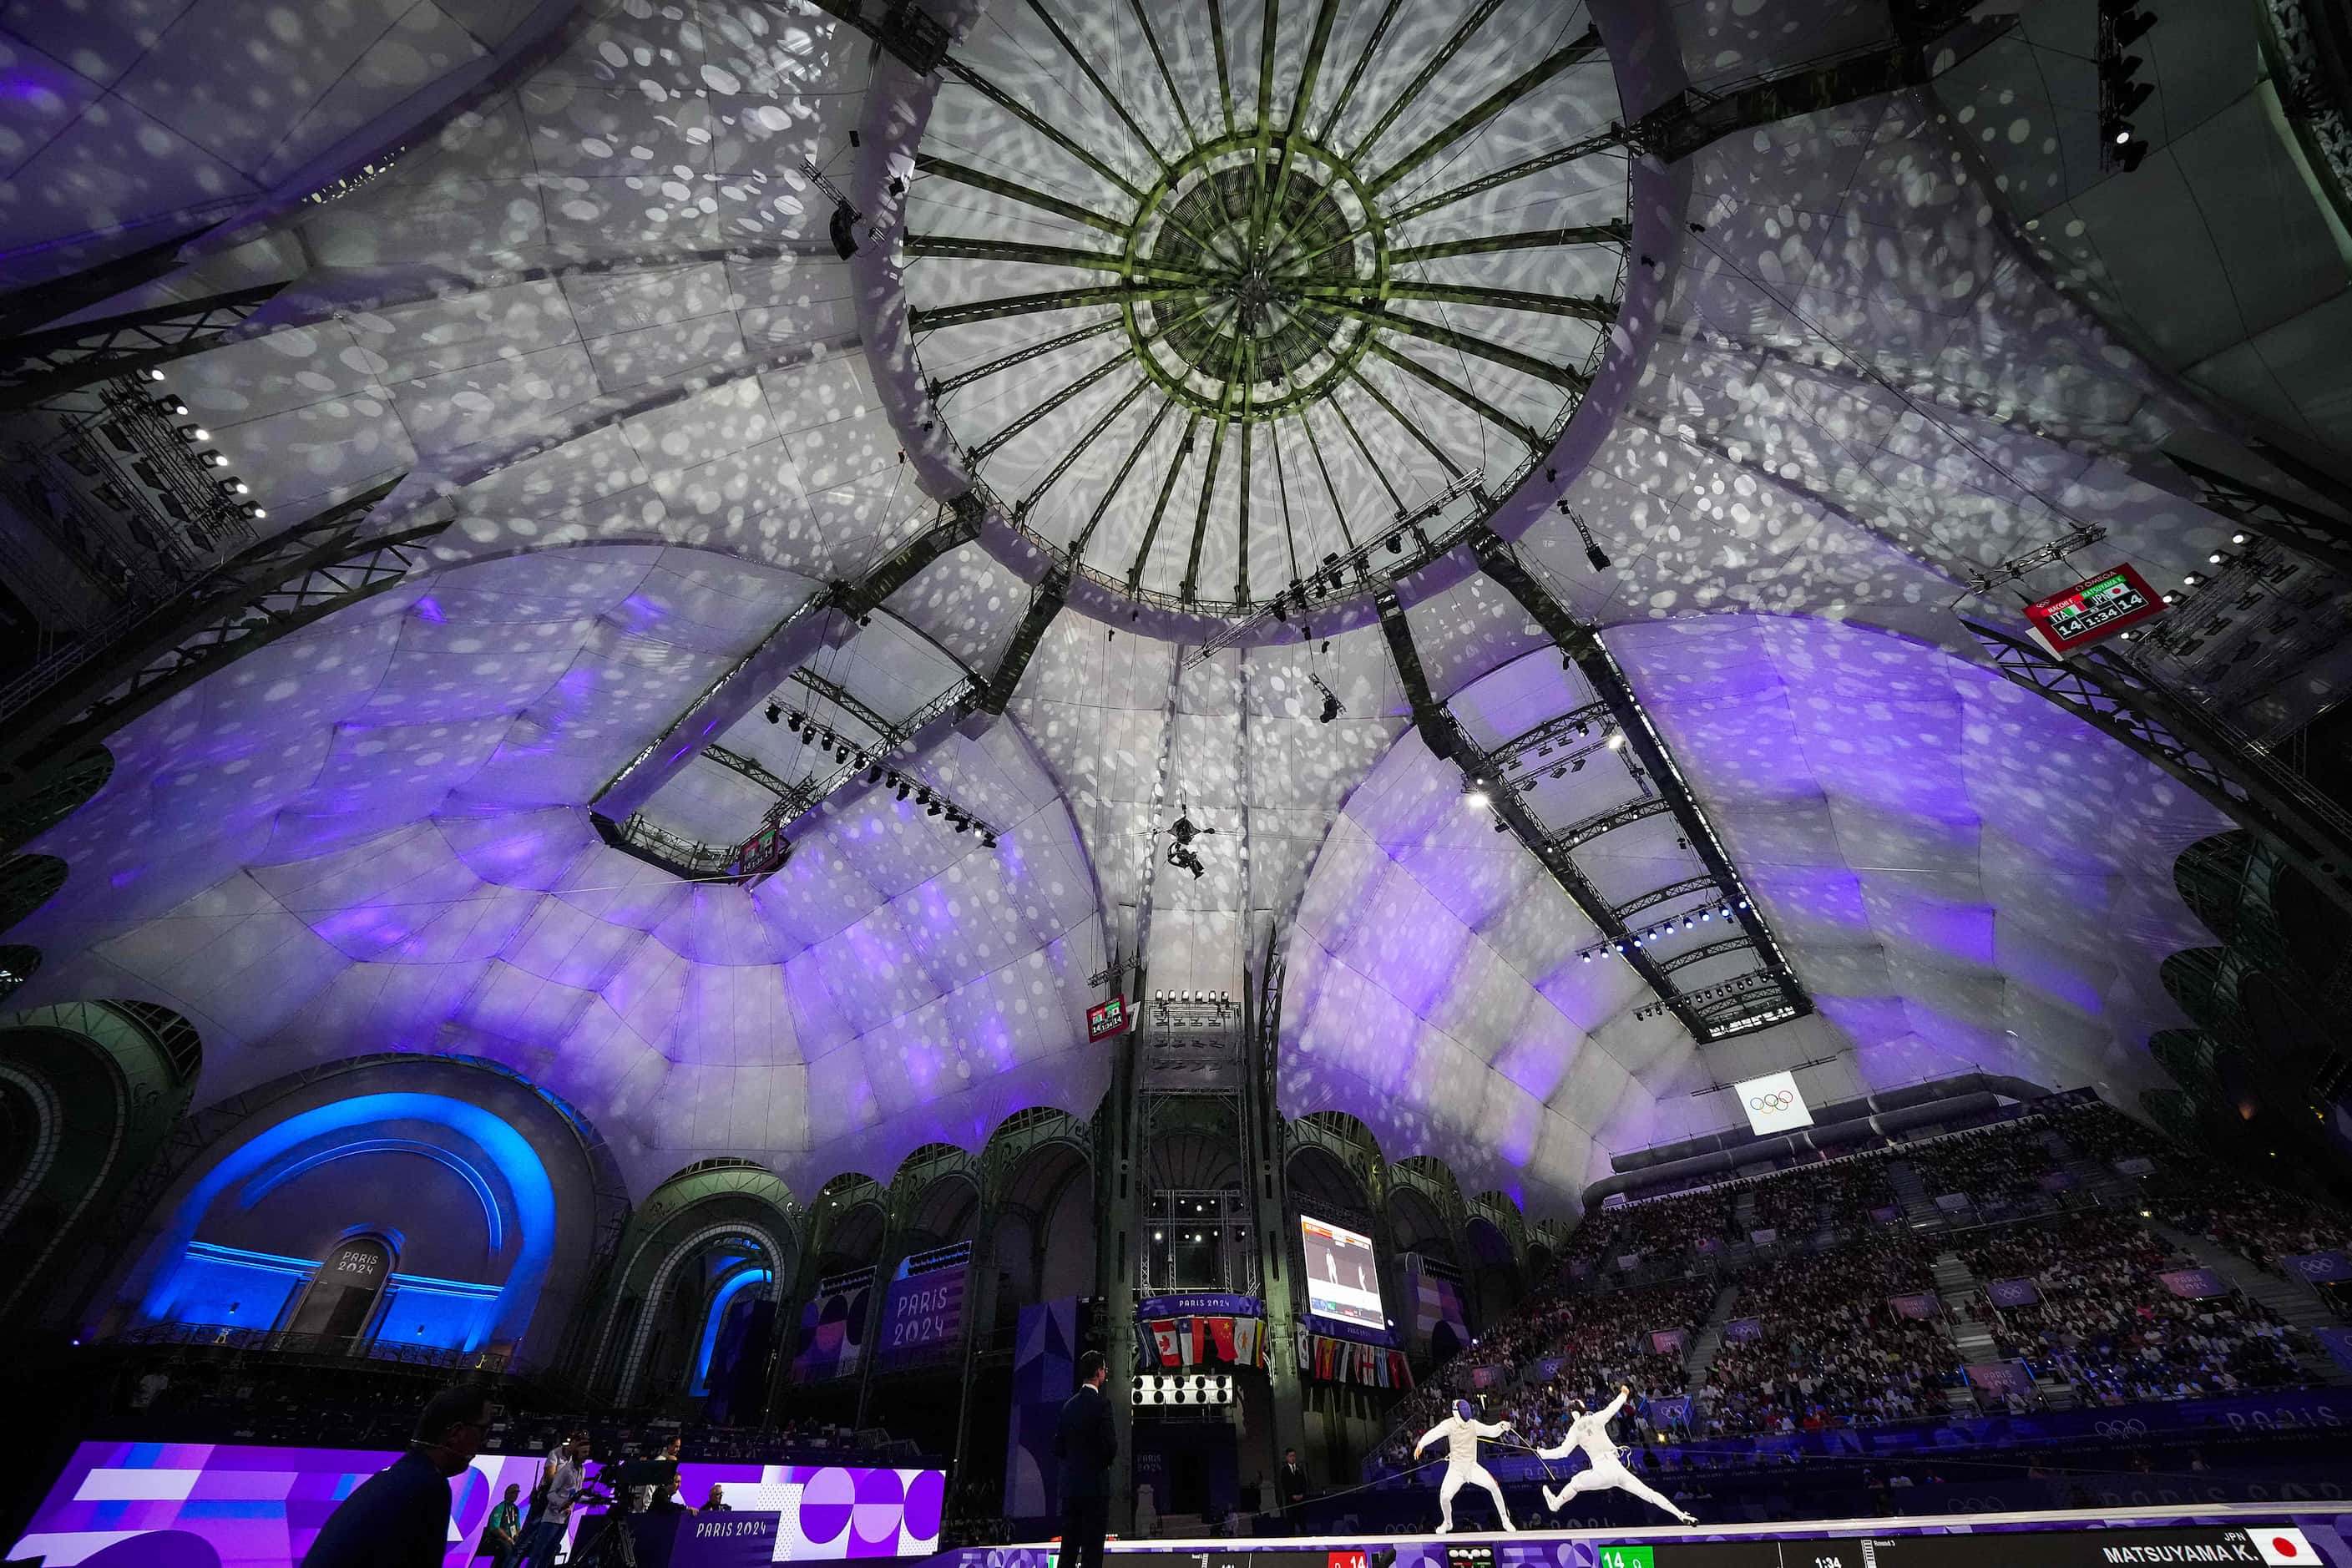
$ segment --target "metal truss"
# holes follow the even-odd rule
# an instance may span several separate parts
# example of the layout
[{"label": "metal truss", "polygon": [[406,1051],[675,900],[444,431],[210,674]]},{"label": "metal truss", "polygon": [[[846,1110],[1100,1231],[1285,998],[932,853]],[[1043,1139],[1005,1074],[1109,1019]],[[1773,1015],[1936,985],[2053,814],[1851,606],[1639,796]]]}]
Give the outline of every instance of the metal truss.
[{"label": "metal truss", "polygon": [[2252,484],[2168,450],[2161,455],[2199,486],[2198,504],[2254,533],[2323,564],[2341,575],[2352,578],[2352,526],[2317,510],[2272,494]]},{"label": "metal truss", "polygon": [[[1726,898],[1728,918],[1736,921],[1770,972],[1780,976],[1788,1005],[1801,1014],[1812,1011],[1812,1002],[1796,981],[1720,841],[1624,676],[1591,628],[1580,622],[1534,574],[1512,547],[1482,523],[1471,531],[1469,542],[1481,567],[1534,618],[1591,686],[1659,795],[1650,811],[1671,810],[1687,844],[1706,869],[1709,883]],[[1693,1030],[1703,1040],[1712,1037],[1704,1029]]]},{"label": "metal truss", "polygon": [[1962,617],[2000,675],[2056,704],[2162,768],[2235,821],[2268,842],[2343,909],[2352,911],[2352,817],[2273,757],[2235,734],[2223,721],[2205,714],[2103,646],[2065,660],[1990,626]]},{"label": "metal truss", "polygon": [[[1622,945],[1624,960],[1697,1038],[1708,1038],[1706,1024],[1696,1012],[1680,998],[1667,973],[1633,936],[1620,917],[1514,791],[1493,791],[1489,795],[1491,809],[1612,946]],[[1492,776],[1489,761],[1462,731],[1449,710],[1433,697],[1400,603],[1393,590],[1382,589],[1374,601],[1414,718],[1415,729],[1433,754],[1454,762],[1473,783]]]},{"label": "metal truss", "polygon": [[1590,728],[1596,723],[1606,724],[1610,716],[1606,703],[1596,701],[1546,721],[1497,744],[1486,753],[1491,763],[1500,768],[1507,768],[1531,753],[1538,757],[1548,755],[1554,750],[1571,746],[1576,740],[1589,738]]},{"label": "metal truss", "polygon": [[1926,83],[2016,27],[2014,14],[1966,21],[1965,13],[1937,12],[1931,6],[1908,6],[1896,40],[1822,58],[1711,90],[1686,89],[1679,98],[1643,117],[1625,131],[1628,143],[1669,163],[1685,159],[1728,134]]},{"label": "metal truss", "polygon": [[1572,851],[1616,829],[1647,818],[1670,812],[1674,808],[1669,801],[1660,796],[1646,796],[1597,814],[1561,830],[1546,840],[1549,846],[1563,852]]},{"label": "metal truss", "polygon": [[114,377],[136,374],[216,345],[247,321],[286,286],[282,281],[22,336],[0,344],[0,411],[28,408],[56,395]]},{"label": "metal truss", "polygon": [[1049,627],[1066,604],[1072,574],[1065,565],[1050,569],[1034,591],[1029,605],[975,705],[980,711],[991,714],[1003,714]]},{"label": "metal truss", "polygon": [[396,486],[396,479],[376,487],[311,521],[247,549],[27,700],[11,723],[0,768],[0,786],[11,798],[39,788],[53,770],[70,765],[84,749],[248,653],[392,586],[425,563],[425,542],[448,526],[446,519],[382,536],[369,536],[373,510]]},{"label": "metal truss", "polygon": [[1752,951],[1752,943],[1743,935],[1719,940],[1660,962],[1660,969],[1670,973],[1729,952]]},{"label": "metal truss", "polygon": [[1714,892],[1720,895],[1724,890],[1712,875],[1701,875],[1646,892],[1618,906],[1612,911],[1620,921],[1630,924],[1633,917],[1665,903],[1697,892]]}]

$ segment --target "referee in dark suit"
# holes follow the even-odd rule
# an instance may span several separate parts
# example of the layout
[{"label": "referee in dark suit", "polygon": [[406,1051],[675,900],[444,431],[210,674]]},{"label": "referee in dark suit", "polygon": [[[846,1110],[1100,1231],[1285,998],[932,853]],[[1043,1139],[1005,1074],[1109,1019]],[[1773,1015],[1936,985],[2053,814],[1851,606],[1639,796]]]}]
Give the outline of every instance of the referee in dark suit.
[{"label": "referee in dark suit", "polygon": [[1110,1472],[1118,1449],[1112,1410],[1105,1392],[1108,1367],[1100,1352],[1087,1351],[1076,1363],[1080,1385],[1061,1409],[1055,1438],[1059,1491],[1063,1510],[1063,1547],[1059,1568],[1101,1568],[1110,1499]]}]

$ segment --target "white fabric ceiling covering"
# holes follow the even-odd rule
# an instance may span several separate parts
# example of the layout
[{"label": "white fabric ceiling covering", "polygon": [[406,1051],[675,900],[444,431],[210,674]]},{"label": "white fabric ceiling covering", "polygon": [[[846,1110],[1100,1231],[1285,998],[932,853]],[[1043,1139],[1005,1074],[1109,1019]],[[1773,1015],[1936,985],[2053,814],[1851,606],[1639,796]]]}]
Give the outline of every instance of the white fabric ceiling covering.
[{"label": "white fabric ceiling covering", "polygon": [[[754,889],[690,886],[602,845],[583,805],[743,654],[824,584],[857,578],[942,515],[928,440],[975,443],[1097,363],[1112,337],[1048,350],[932,407],[875,331],[877,236],[845,266],[806,160],[872,215],[893,213],[877,132],[1080,204],[1129,197],[947,72],[929,86],[810,0],[590,0],[527,51],[521,0],[306,6],[194,0],[143,32],[92,6],[0,0],[0,47],[30,89],[0,101],[0,212],[37,246],[109,222],[108,252],[250,206],[331,142],[405,122],[415,77],[517,57],[469,110],[414,141],[385,128],[380,176],[106,308],[285,283],[236,341],[171,363],[167,378],[279,527],[393,479],[386,529],[448,517],[425,576],[258,652],[119,735],[109,790],[35,847],[70,862],[66,890],[17,931],[46,961],[16,1004],[127,995],[182,1007],[205,1031],[206,1102],[324,1056],[382,1048],[474,1051],[510,1062],[583,1106],[642,1183],[712,1152],[772,1160],[799,1190],[937,1138],[975,1148],[1005,1113],[1038,1102],[1091,1113],[1106,1079],[1082,1026],[1108,947],[1149,963],[1145,986],[1244,991],[1284,944],[1283,1109],[1353,1110],[1385,1142],[1549,1205],[1572,1195],[1614,1152],[1738,1122],[1707,1081],[1824,1055],[1807,1092],[1832,1096],[1981,1066],[2063,1086],[2151,1082],[2145,1036],[2178,1020],[2154,982],[2163,954],[2204,939],[2169,891],[2172,855],[2223,824],[2158,771],[1986,671],[1953,606],[2007,623],[2006,599],[1964,596],[1966,576],[2089,522],[2107,538],[2031,590],[2127,558],[2168,585],[2227,539],[2155,454],[2186,426],[2220,427],[2039,275],[2001,227],[1990,188],[1930,99],[1902,93],[1738,132],[1643,184],[1675,200],[1650,264],[1601,242],[1484,250],[1401,264],[1420,282],[1606,296],[1627,276],[1666,289],[1662,309],[1610,325],[1443,299],[1394,307],[1566,365],[1603,335],[1643,357],[1594,459],[1510,498],[1530,567],[1610,639],[1822,1013],[1701,1051],[1621,964],[1578,962],[1590,925],[1411,736],[1394,664],[1377,627],[1333,628],[1192,662],[1108,595],[1053,622],[997,726],[900,761],[1008,833],[997,852],[862,789],[815,821],[788,869]],[[1149,591],[1267,594],[1445,482],[1421,445],[1350,384],[1310,416],[1258,428],[1244,553],[1236,435],[1209,505],[1178,474],[1157,546],[1141,550],[1184,418],[1172,414],[1105,510],[1085,561]],[[1584,27],[1582,10],[1505,0],[1422,91],[1412,79],[1477,5],[1340,4],[1311,106],[1351,151],[1377,104],[1411,100],[1362,161],[1374,172]],[[893,723],[1003,656],[1047,557],[1007,548],[1002,524],[929,565],[815,668]],[[1174,147],[1177,111],[1130,5],[1052,5],[1111,83],[1109,99],[1067,62],[1030,4],[973,16],[954,51],[1138,184],[1159,179],[1110,100]],[[1487,744],[1584,700],[1520,605],[1476,574],[1403,596],[1431,686]],[[1884,37],[1883,6],[1694,0],[1634,12],[1677,33],[1691,79],[1718,82]],[[1126,369],[1009,441],[982,477],[1015,499],[1077,453],[1024,525],[1072,544],[1139,439],[1154,393],[1087,442]],[[1404,226],[1400,247],[1624,218],[1631,162],[1613,147],[1538,171]],[[1570,65],[1406,183],[1455,185],[1622,119],[1609,60]],[[915,234],[1102,248],[1112,236],[929,174],[906,193]],[[1527,451],[1395,362],[1367,357],[1363,374],[1500,492]],[[658,792],[646,816],[692,839],[740,842],[772,797],[706,758]],[[892,272],[919,309],[1031,289],[1100,286],[1115,273],[918,255]],[[1032,349],[1112,311],[1097,306],[911,332],[927,378]],[[1407,333],[1396,351],[1548,432],[1557,384]],[[1223,117],[1205,0],[1148,12],[1198,132]],[[1589,872],[1613,897],[1688,868],[1663,818],[1592,845]],[[1236,107],[1255,117],[1262,5],[1223,5]],[[792,781],[812,760],[754,707],[720,742]],[[1286,115],[1318,6],[1279,6],[1273,104]],[[1178,803],[1215,828],[1197,882],[1156,858]],[[142,157],[142,126],[236,81],[247,96]],[[1542,804],[1560,821],[1614,799],[1592,769]],[[1343,406],[1402,493],[1392,500],[1337,418]],[[1612,559],[1596,570],[1561,498]]]},{"label": "white fabric ceiling covering", "polygon": [[[1721,1127],[1726,1108],[1693,1089],[1833,1055],[1799,1078],[1819,1101],[1980,1068],[2054,1086],[2099,1083],[2127,1103],[2156,1079],[2139,1042],[2171,1010],[2153,977],[2163,955],[2210,940],[2171,887],[2174,858],[2228,822],[2150,764],[1995,676],[1907,638],[1810,619],[1727,616],[1622,627],[1607,638],[1702,801],[1820,1014],[1701,1049],[1672,1017],[1636,1019],[1652,994],[1626,963],[1580,955],[1599,933],[1530,854],[1465,801],[1458,770],[1433,758],[1415,735],[1402,739],[1352,795],[1312,872],[1298,914],[1285,994],[1280,1100],[1286,1112],[1343,1109],[1372,1127],[1388,1155],[1439,1154],[1468,1183],[1558,1203],[1608,1171],[1607,1157]],[[1538,654],[1470,686],[1453,703],[1474,734],[1490,742],[1581,703],[1553,659]],[[1679,880],[1697,868],[1666,817],[1607,833],[1575,856],[1584,873],[1613,901]],[[1594,740],[1588,766],[1529,798],[1555,826],[1627,796],[1622,760]],[[1706,942],[1704,928],[1652,948],[1668,960]],[[1692,986],[1724,978],[1711,959],[1688,972]]]},{"label": "white fabric ceiling covering", "polygon": [[72,886],[23,930],[45,950],[42,997],[138,995],[180,1008],[203,1031],[208,1099],[322,1059],[383,1049],[471,1053],[505,1062],[581,1106],[614,1145],[634,1183],[647,1186],[692,1159],[725,1152],[769,1161],[802,1192],[847,1166],[889,1173],[908,1149],[940,1139],[976,1147],[1007,1113],[1039,1102],[1088,1114],[1103,1089],[1101,1060],[1077,1052],[1103,944],[1091,874],[1057,788],[1009,723],[971,742],[953,737],[914,762],[1006,830],[993,851],[877,791],[846,795],[803,835],[789,867],[755,887],[689,884],[602,844],[580,804],[813,584],[706,552],[639,546],[580,548],[478,564],[415,581],[251,657],[117,736],[114,781],[49,840],[75,867]]}]

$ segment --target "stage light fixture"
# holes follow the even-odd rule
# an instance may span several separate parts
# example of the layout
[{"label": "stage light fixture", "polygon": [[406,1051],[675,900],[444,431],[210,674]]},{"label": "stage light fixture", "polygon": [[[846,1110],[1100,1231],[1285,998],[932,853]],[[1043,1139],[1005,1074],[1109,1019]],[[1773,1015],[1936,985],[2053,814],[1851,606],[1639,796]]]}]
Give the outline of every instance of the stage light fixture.
[{"label": "stage light fixture", "polygon": [[207,448],[196,454],[197,461],[204,466],[217,468],[226,467],[229,459],[216,449]]},{"label": "stage light fixture", "polygon": [[267,518],[266,509],[257,504],[248,502],[242,505],[239,510],[242,516],[250,521],[258,521]]},{"label": "stage light fixture", "polygon": [[856,254],[858,247],[853,229],[859,214],[845,199],[837,203],[828,219],[829,237],[838,257],[845,262]]},{"label": "stage light fixture", "polygon": [[152,399],[153,405],[164,415],[172,416],[185,416],[190,411],[188,405],[176,395],[166,393],[157,395]]},{"label": "stage light fixture", "polygon": [[897,784],[895,798],[902,803],[908,799],[910,792],[908,784],[902,780]]},{"label": "stage light fixture", "polygon": [[779,723],[782,717],[782,710],[780,704],[771,701],[764,710],[764,717],[767,722],[772,725]]},{"label": "stage light fixture", "polygon": [[926,807],[926,816],[936,816],[941,815],[943,807],[935,800],[929,803]]},{"label": "stage light fixture", "polygon": [[198,424],[192,423],[174,426],[175,432],[182,439],[194,443],[205,442],[212,439],[209,430]]},{"label": "stage light fixture", "polygon": [[2249,542],[2250,537],[2244,531],[2232,532],[2230,542],[2234,546],[2243,546]]},{"label": "stage light fixture", "polygon": [[1609,749],[1615,751],[1622,750],[1625,743],[1625,738],[1622,731],[1611,733],[1606,743]]},{"label": "stage light fixture", "polygon": [[164,378],[164,373],[160,368],[151,368],[145,372],[145,378],[151,382],[161,383]]}]

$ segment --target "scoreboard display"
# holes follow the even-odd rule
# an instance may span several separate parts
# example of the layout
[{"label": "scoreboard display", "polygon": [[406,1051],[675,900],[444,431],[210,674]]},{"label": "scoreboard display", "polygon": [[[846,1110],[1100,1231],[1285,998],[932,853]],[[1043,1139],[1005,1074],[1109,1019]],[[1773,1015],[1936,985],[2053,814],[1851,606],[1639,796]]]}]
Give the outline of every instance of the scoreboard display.
[{"label": "scoreboard display", "polygon": [[2026,606],[2024,611],[2035,639],[2050,652],[2061,655],[2086,647],[2161,613],[2165,607],[2161,597],[2132,566],[2124,563]]},{"label": "scoreboard display", "polygon": [[1124,1032],[1131,1022],[1124,994],[1113,996],[1105,1002],[1090,1006],[1087,1013],[1088,1042],[1098,1041]]}]

